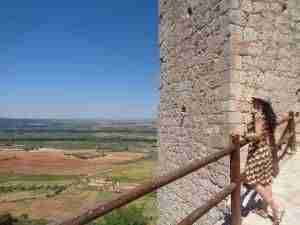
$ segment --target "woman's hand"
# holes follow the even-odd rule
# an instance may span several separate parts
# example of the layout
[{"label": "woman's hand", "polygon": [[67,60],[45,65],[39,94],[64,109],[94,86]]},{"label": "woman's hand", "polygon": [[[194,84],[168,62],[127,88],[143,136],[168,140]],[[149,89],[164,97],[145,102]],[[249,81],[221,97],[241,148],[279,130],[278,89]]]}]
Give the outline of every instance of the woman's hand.
[{"label": "woman's hand", "polygon": [[241,133],[239,128],[237,127],[235,128],[234,128],[232,132],[230,134],[232,137],[241,136]]},{"label": "woman's hand", "polygon": [[240,132],[234,131],[229,134],[233,137],[239,136],[241,134],[239,133]]}]

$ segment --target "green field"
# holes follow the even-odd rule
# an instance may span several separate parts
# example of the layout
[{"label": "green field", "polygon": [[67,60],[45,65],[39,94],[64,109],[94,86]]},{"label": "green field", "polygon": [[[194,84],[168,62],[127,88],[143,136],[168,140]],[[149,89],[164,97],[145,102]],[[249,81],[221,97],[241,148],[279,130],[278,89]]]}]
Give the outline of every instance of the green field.
[{"label": "green field", "polygon": [[[3,174],[0,177],[0,201],[16,201],[16,210],[10,212],[15,216],[19,216],[23,214],[28,214],[30,218],[37,219],[49,219],[41,217],[35,215],[35,213],[28,210],[33,203],[42,199],[46,199],[64,202],[68,208],[65,209],[67,213],[72,212],[72,206],[74,210],[79,208],[82,202],[88,199],[91,202],[90,207],[98,202],[102,202],[109,201],[118,195],[111,191],[98,191],[92,188],[88,187],[86,183],[78,183],[78,176],[46,175],[28,175],[24,176],[20,175],[12,175],[8,176]],[[148,158],[134,163],[115,165],[112,170],[106,173],[102,174],[102,176],[110,176],[114,179],[120,181],[121,184],[131,185],[132,184],[136,185],[153,178],[153,172],[156,166],[156,160],[152,158]],[[155,224],[157,217],[156,194],[152,193],[130,204],[145,208],[144,209],[144,214],[151,219],[151,224]],[[12,190],[8,192],[1,189],[1,186],[9,186]],[[59,187],[66,187],[66,188],[57,193]],[[69,186],[65,184],[72,184],[72,182],[76,184]]]},{"label": "green field", "polygon": [[[153,178],[157,160],[157,145],[156,130],[151,123],[146,125],[137,124],[132,122],[118,125],[115,122],[110,126],[105,125],[105,127],[97,126],[95,129],[95,121],[83,121],[69,120],[65,121],[51,120],[32,121],[28,120],[14,121],[15,120],[4,121],[0,119],[0,144],[12,144],[25,145],[26,150],[38,147],[61,149],[65,151],[65,155],[69,155],[83,160],[87,160],[103,153],[114,152],[141,152],[146,153],[146,157],[137,161],[132,161],[124,163],[117,163],[111,162],[106,169],[99,170],[94,176],[95,179],[103,179],[109,176],[114,182],[119,181],[122,187],[135,186]],[[20,216],[25,213],[29,218],[37,221],[36,223],[32,222],[32,224],[39,224],[41,219],[50,221],[54,218],[63,218],[80,213],[80,208],[84,205],[89,208],[97,203],[107,201],[119,195],[111,190],[102,190],[89,186],[88,178],[77,175],[65,175],[59,174],[51,175],[43,173],[41,174],[15,174],[8,171],[0,175],[0,213],[11,213],[14,217],[23,218],[22,221],[27,220]],[[157,217],[156,194],[152,193],[130,204],[144,208],[144,214],[151,219],[151,224],[154,224]],[[45,128],[29,127],[33,124],[44,124]],[[19,220],[18,225],[24,225]]]},{"label": "green field", "polygon": [[71,133],[67,132],[53,133],[52,132],[48,133],[44,132],[44,133],[19,134],[15,135],[7,134],[0,134],[0,143],[12,143],[20,145],[24,145],[29,148],[36,147],[43,147],[65,149],[95,149],[96,147],[100,149],[109,149],[113,151],[123,151],[132,150],[140,148],[156,146],[157,139],[152,132],[149,136],[145,136],[145,134],[136,133],[137,136],[133,136],[136,134],[129,134],[127,137],[125,133],[114,132],[107,134],[92,132],[88,134],[86,133]]},{"label": "green field", "polygon": [[46,175],[48,174],[42,175],[25,175],[5,174],[0,174],[0,186],[1,184],[14,183],[43,183],[41,184],[50,183],[63,183],[73,181],[79,178],[77,177],[79,176],[67,175]]}]

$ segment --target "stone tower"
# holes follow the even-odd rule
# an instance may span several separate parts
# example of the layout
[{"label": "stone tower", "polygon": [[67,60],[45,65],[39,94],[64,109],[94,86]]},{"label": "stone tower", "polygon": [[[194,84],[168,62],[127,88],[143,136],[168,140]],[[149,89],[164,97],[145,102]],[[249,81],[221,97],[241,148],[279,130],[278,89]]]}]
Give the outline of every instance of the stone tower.
[{"label": "stone tower", "polygon": [[[297,111],[295,91],[300,87],[300,79],[299,68],[295,65],[299,64],[299,50],[297,54],[297,36],[295,27],[299,26],[297,15],[293,10],[295,5],[300,5],[297,0],[160,0],[160,38],[161,60],[161,83],[160,126],[159,133],[160,141],[159,170],[160,174],[171,171],[184,165],[195,158],[202,158],[227,146],[229,142],[229,133],[235,128],[243,130],[250,114],[250,108],[247,101],[254,94],[270,97],[275,110],[278,114],[292,110]],[[159,225],[174,225],[184,217],[202,204],[229,183],[229,164],[228,159],[223,159],[182,179],[160,190],[158,196],[160,214]],[[224,202],[195,224],[200,225],[212,225],[223,219],[226,208]]]},{"label": "stone tower", "polygon": [[[291,28],[292,32],[291,39],[292,48],[294,49],[293,54],[293,61],[294,69],[295,73],[299,75],[300,73],[300,1],[298,0],[290,0],[289,8],[291,24]],[[296,133],[297,146],[300,147],[300,126],[296,126]],[[297,84],[297,87],[300,88],[300,84]],[[298,108],[300,103],[298,102]],[[299,101],[299,97],[298,100]]]}]

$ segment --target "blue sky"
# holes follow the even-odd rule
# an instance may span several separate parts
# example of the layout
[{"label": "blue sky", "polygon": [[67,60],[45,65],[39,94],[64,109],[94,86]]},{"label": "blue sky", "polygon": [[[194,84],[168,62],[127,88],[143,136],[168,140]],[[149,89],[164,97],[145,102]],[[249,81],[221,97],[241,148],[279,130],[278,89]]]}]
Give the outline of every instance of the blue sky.
[{"label": "blue sky", "polygon": [[0,25],[1,29],[0,42],[0,117],[37,118],[110,118],[123,119],[142,118],[152,118],[156,116],[158,102],[159,64],[158,33],[157,35],[158,17],[157,1],[143,0],[112,1],[92,0],[85,1],[79,0],[54,0],[50,1],[30,0],[23,1],[15,0],[1,1],[0,16]]}]

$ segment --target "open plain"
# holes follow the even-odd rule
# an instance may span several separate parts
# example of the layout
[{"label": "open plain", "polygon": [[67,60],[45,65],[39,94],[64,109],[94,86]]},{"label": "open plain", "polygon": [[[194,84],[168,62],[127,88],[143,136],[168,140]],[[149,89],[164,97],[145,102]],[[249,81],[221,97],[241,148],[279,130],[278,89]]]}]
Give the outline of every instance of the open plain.
[{"label": "open plain", "polygon": [[[71,155],[70,151],[66,155],[66,151],[54,149],[47,149],[47,150],[27,152],[23,151],[0,151],[0,173],[30,174],[67,175],[91,175],[95,173],[99,170],[103,170],[111,167],[113,164],[126,163],[139,160],[145,157],[145,153],[121,152],[112,152],[106,153],[105,157],[98,156],[98,157],[90,159],[81,159]],[[87,152],[90,150],[86,150]]]},{"label": "open plain", "polygon": [[[26,214],[31,219],[44,219],[49,222],[62,220],[77,215],[88,208],[111,199],[145,181],[152,178],[157,163],[156,132],[152,126],[116,125],[109,127],[106,123],[104,128],[100,126],[95,131],[87,124],[80,123],[80,127],[85,126],[83,131],[73,122],[68,125],[64,124],[62,129],[57,130],[55,126],[49,125],[48,129],[36,130],[27,125],[16,130],[8,128],[0,130],[0,138],[1,142],[0,151],[0,214],[9,213],[15,217]],[[151,194],[133,203],[145,206],[145,213],[155,220],[156,216],[156,194]],[[72,131],[64,128],[72,126]]]}]

